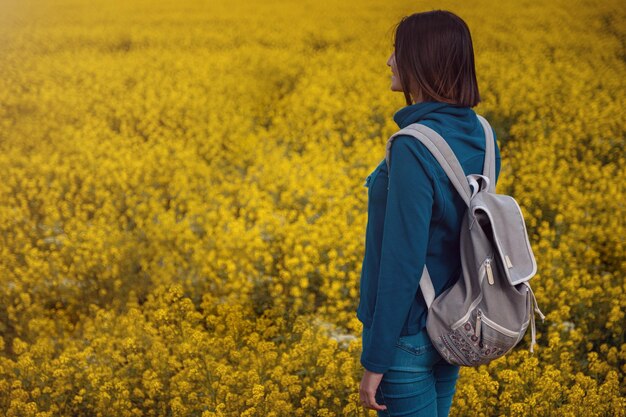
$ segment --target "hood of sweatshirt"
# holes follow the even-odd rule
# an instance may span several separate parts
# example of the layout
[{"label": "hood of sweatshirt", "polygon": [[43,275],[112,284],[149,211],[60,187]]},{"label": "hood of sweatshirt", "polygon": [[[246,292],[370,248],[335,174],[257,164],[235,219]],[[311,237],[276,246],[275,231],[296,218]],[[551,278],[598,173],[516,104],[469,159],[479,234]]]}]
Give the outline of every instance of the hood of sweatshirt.
[{"label": "hood of sweatshirt", "polygon": [[405,106],[397,111],[392,117],[400,129],[414,123],[422,123],[432,128],[442,135],[458,154],[456,155],[463,155],[471,149],[459,147],[459,141],[464,143],[472,149],[484,149],[484,145],[485,138],[483,129],[473,109],[467,106],[462,106],[440,102],[432,101],[426,101]]},{"label": "hood of sweatshirt", "polygon": [[440,126],[446,126],[450,129],[469,134],[475,133],[480,123],[476,117],[476,113],[470,107],[444,103],[437,101],[422,101],[422,102],[409,105],[400,109],[393,115],[393,119],[401,129],[413,123],[425,121],[431,121]]}]

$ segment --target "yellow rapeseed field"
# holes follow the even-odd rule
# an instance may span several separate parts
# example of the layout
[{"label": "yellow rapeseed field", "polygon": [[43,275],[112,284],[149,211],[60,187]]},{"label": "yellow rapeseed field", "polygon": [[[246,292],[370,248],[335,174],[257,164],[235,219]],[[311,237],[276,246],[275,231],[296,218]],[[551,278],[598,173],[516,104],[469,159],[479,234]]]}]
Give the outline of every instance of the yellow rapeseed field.
[{"label": "yellow rapeseed field", "polygon": [[626,10],[622,1],[463,1],[99,0],[1,0],[0,11],[0,416],[238,416],[374,416],[359,405],[361,326],[355,315],[367,217],[365,177],[384,155],[385,140],[398,129],[391,116],[405,104],[403,94],[391,92],[387,59],[392,50],[392,28],[403,15],[439,8],[456,12],[471,28],[482,103],[474,110],[488,119],[496,130],[503,159],[498,191],[514,195],[523,209],[539,268],[531,283],[546,319],[539,322],[535,355],[529,354],[530,333],[513,352],[486,366],[462,369],[451,413],[454,417],[529,416],[626,416],[626,259],[625,52]]}]

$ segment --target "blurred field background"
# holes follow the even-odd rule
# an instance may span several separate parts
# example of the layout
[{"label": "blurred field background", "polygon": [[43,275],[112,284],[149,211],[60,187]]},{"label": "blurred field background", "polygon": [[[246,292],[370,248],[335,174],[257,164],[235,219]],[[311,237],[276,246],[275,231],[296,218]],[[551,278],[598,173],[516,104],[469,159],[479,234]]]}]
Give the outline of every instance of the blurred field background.
[{"label": "blurred field background", "polygon": [[451,416],[625,416],[626,401],[625,167],[625,6],[621,1],[358,1],[26,0],[0,1],[0,414],[8,416],[371,416],[359,405],[361,323],[355,318],[366,221],[366,176],[384,156],[384,142],[397,128],[391,116],[405,104],[401,93],[390,92],[390,71],[385,62],[392,51],[392,27],[403,15],[439,8],[459,13],[472,30],[482,103],[474,109],[495,127],[503,159],[498,191],[514,195],[524,211],[540,272],[530,281],[547,320],[537,322],[538,342],[534,356],[529,355],[530,333],[512,353],[486,366],[462,369]]}]

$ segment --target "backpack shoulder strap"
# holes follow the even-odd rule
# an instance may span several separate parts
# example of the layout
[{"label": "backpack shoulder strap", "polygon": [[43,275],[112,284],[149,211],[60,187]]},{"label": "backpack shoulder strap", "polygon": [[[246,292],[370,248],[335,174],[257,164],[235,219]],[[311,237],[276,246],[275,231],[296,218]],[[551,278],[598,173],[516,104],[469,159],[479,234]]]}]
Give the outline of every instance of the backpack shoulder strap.
[{"label": "backpack shoulder strap", "polygon": [[486,119],[482,116],[477,114],[478,119],[482,126],[485,133],[486,146],[485,149],[485,158],[483,168],[483,174],[489,178],[489,192],[495,193],[495,185],[496,181],[495,172],[495,152],[494,139],[493,132],[490,125]]},{"label": "backpack shoulder strap", "polygon": [[401,135],[409,135],[416,138],[425,145],[438,161],[465,202],[469,207],[472,193],[467,179],[463,169],[451,148],[443,138],[434,130],[422,124],[415,123],[409,125],[395,133],[387,140],[386,149],[386,161],[389,171],[389,163],[391,147],[392,142],[395,137]]},{"label": "backpack shoulder strap", "polygon": [[[473,194],[468,184],[468,180],[461,165],[450,147],[443,137],[435,131],[427,126],[418,123],[414,123],[405,127],[394,134],[388,139],[386,146],[386,162],[389,171],[389,164],[391,145],[394,138],[399,135],[409,135],[415,137],[423,143],[436,158],[467,205],[469,206],[470,201]],[[495,193],[495,152],[493,132],[487,120],[483,117],[477,114],[477,117],[481,124],[485,133],[485,157],[483,167],[483,175],[489,178],[489,192]]]}]

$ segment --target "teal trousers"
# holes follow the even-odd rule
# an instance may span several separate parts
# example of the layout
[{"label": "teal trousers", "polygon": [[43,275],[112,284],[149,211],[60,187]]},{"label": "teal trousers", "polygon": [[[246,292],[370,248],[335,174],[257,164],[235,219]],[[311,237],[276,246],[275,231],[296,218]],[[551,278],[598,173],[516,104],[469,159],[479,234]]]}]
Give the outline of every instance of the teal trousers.
[{"label": "teal trousers", "polygon": [[[425,328],[414,335],[401,336],[395,347],[392,365],[384,374],[375,396],[377,404],[386,405],[387,409],[376,413],[381,417],[448,417],[456,387],[456,383],[459,375],[460,367],[446,362],[434,347]],[[369,338],[369,329],[363,328],[363,339]]]}]

